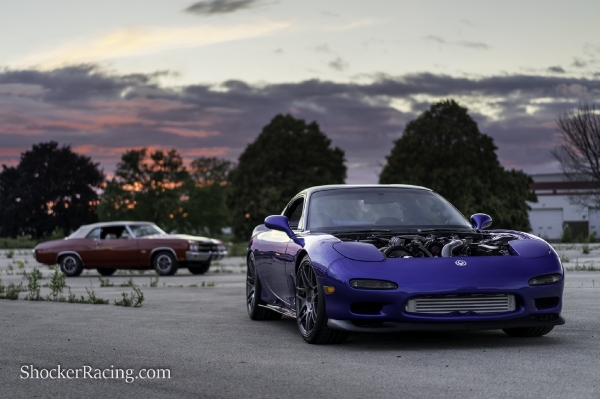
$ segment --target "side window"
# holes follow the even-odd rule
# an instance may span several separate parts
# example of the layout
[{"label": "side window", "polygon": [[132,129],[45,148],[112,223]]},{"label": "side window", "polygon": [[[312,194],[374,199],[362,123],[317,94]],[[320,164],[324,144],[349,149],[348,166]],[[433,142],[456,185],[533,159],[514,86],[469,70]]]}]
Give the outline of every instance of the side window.
[{"label": "side window", "polygon": [[121,238],[122,234],[127,231],[125,227],[123,226],[111,226],[109,227],[105,227],[101,229],[100,238],[101,239],[106,240],[113,239],[117,239]]},{"label": "side window", "polygon": [[295,230],[299,228],[299,224],[302,217],[304,198],[299,198],[291,204],[291,205],[286,211],[284,215],[288,217],[289,225],[291,229]]},{"label": "side window", "polygon": [[86,237],[86,238],[91,239],[100,239],[101,229],[102,228],[95,228],[97,229],[93,229]]}]

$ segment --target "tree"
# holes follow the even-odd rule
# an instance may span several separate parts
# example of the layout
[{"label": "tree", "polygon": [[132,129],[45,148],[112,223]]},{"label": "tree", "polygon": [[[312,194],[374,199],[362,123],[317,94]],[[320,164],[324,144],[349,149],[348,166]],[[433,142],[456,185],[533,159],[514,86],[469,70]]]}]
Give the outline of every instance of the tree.
[{"label": "tree", "polygon": [[99,200],[99,193],[104,181],[104,176],[97,163],[92,163],[90,158],[74,153],[69,146],[59,147],[55,141],[33,145],[32,150],[22,153],[19,165],[11,168],[3,164],[3,170],[0,174],[0,236],[28,235],[39,238],[50,234],[60,228],[66,233],[75,230],[81,225],[97,221],[95,210]]},{"label": "tree", "polygon": [[107,183],[98,211],[100,219],[104,221],[117,220],[152,221],[168,231],[195,233],[203,232],[207,229],[211,234],[227,224],[228,214],[224,207],[224,190],[221,186],[225,179],[230,162],[216,158],[200,158],[193,161],[191,171],[186,168],[180,154],[174,149],[166,152],[162,151],[149,152],[147,148],[127,150],[116,167],[114,178]]},{"label": "tree", "polygon": [[563,172],[568,181],[588,183],[585,191],[569,197],[570,202],[577,205],[592,206],[600,207],[600,190],[595,182],[600,182],[600,109],[594,104],[582,103],[577,109],[560,115],[557,120],[557,125],[563,142],[550,153],[559,161]]},{"label": "tree", "polygon": [[380,175],[380,184],[399,183],[419,185],[433,189],[452,203],[464,214],[468,217],[473,213],[482,212],[490,214],[494,220],[494,227],[530,231],[526,200],[535,200],[535,196],[529,191],[530,177],[520,171],[505,171],[500,164],[495,152],[497,148],[492,138],[480,132],[476,123],[467,113],[467,109],[462,107],[453,100],[448,100],[433,104],[428,111],[423,112],[418,118],[408,123],[401,138],[394,142],[394,146]]},{"label": "tree", "polygon": [[255,226],[263,223],[266,216],[280,213],[290,199],[301,190],[316,185],[344,183],[346,175],[346,167],[344,163],[344,152],[338,148],[330,148],[331,142],[315,122],[308,124],[303,120],[294,118],[290,115],[277,115],[266,125],[253,143],[249,144],[240,156],[237,167],[230,172],[228,180],[229,186],[227,201],[232,217],[232,227],[237,238],[243,240],[247,240]]}]

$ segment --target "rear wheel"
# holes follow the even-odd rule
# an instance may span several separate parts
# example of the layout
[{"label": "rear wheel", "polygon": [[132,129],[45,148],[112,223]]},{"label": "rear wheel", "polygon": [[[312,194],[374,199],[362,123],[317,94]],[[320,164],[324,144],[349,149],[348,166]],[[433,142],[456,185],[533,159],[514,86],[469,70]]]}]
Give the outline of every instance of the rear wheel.
[{"label": "rear wheel", "polygon": [[153,259],[153,266],[157,273],[162,276],[171,275],[175,274],[178,268],[178,264],[175,257],[171,252],[163,251],[156,254]]},{"label": "rear wheel", "polygon": [[68,277],[77,277],[82,273],[83,269],[83,265],[81,261],[77,255],[68,254],[61,257],[59,261],[60,266],[60,270]]},{"label": "rear wheel", "polygon": [[547,334],[553,330],[554,326],[547,326],[543,327],[535,327],[517,328],[503,329],[504,332],[510,336],[515,337],[537,337],[542,336]]},{"label": "rear wheel", "polygon": [[302,260],[297,272],[296,281],[296,312],[297,324],[300,332],[305,341],[311,344],[334,344],[344,342],[348,336],[348,332],[332,329],[327,326],[327,320],[325,309],[325,302],[309,257],[305,256]]},{"label": "rear wheel", "polygon": [[261,284],[256,272],[254,260],[254,255],[250,254],[247,261],[247,282],[246,286],[247,308],[249,316],[252,320],[279,320],[283,315],[270,309],[259,306],[263,303],[261,299]]},{"label": "rear wheel", "polygon": [[200,275],[205,273],[209,270],[211,263],[210,261],[205,261],[207,262],[203,262],[196,264],[193,265],[195,266],[189,266],[188,269],[192,274]]},{"label": "rear wheel", "polygon": [[104,276],[109,276],[115,273],[116,269],[114,268],[97,268],[98,273]]}]

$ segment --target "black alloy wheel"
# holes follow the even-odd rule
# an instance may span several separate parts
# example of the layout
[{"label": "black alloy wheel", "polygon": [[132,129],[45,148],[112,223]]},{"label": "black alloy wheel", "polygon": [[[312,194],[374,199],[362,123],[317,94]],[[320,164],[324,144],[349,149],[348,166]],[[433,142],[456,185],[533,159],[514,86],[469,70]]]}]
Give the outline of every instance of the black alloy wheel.
[{"label": "black alloy wheel", "polygon": [[60,266],[60,270],[68,277],[77,277],[82,273],[83,269],[83,265],[79,257],[73,254],[68,254],[62,256],[59,261]]},{"label": "black alloy wheel", "polygon": [[327,320],[323,295],[309,257],[305,256],[302,260],[298,269],[296,279],[296,318],[298,327],[301,334],[305,341],[311,344],[334,344],[344,342],[348,336],[348,332],[332,329],[327,326]]},{"label": "black alloy wheel", "polygon": [[254,255],[250,254],[247,259],[247,271],[246,288],[247,308],[249,316],[252,320],[277,320],[281,318],[282,314],[258,305],[264,304],[261,298],[261,284],[256,272],[254,259]]}]

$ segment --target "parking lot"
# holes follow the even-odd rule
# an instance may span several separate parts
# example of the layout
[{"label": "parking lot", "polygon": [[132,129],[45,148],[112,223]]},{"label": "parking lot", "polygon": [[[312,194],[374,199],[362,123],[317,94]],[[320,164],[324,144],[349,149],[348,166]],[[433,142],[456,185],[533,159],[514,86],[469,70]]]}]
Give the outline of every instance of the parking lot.
[{"label": "parking lot", "polygon": [[[108,278],[113,287],[101,287],[97,271],[87,271],[80,277],[66,280],[75,295],[86,295],[86,287],[112,303],[101,305],[25,301],[23,292],[18,301],[0,300],[0,326],[1,346],[0,383],[5,397],[76,397],[89,396],[116,397],[287,398],[329,397],[338,398],[388,397],[417,398],[523,398],[600,398],[600,271],[567,271],[563,315],[568,322],[544,337],[529,339],[510,338],[500,331],[456,333],[355,334],[342,345],[312,346],[305,343],[297,331],[294,320],[286,317],[279,321],[254,323],[247,316],[245,306],[245,267],[243,258],[228,258],[215,265],[206,275],[194,276],[183,269],[174,276],[162,277],[151,287],[156,276],[154,272],[121,272]],[[30,365],[38,369],[89,367],[93,369],[169,369],[169,379],[135,379],[129,383],[119,378],[23,379],[22,367]],[[6,251],[0,251],[0,277],[4,284],[24,282],[21,272],[40,266],[47,284],[51,270],[35,263],[27,251],[15,251],[12,258],[6,258]],[[146,300],[140,308],[114,306],[112,302],[124,292],[131,292],[130,280],[141,288]],[[595,260],[599,249],[579,258],[580,248],[564,249],[567,265]],[[43,286],[42,295],[50,290]]]}]

